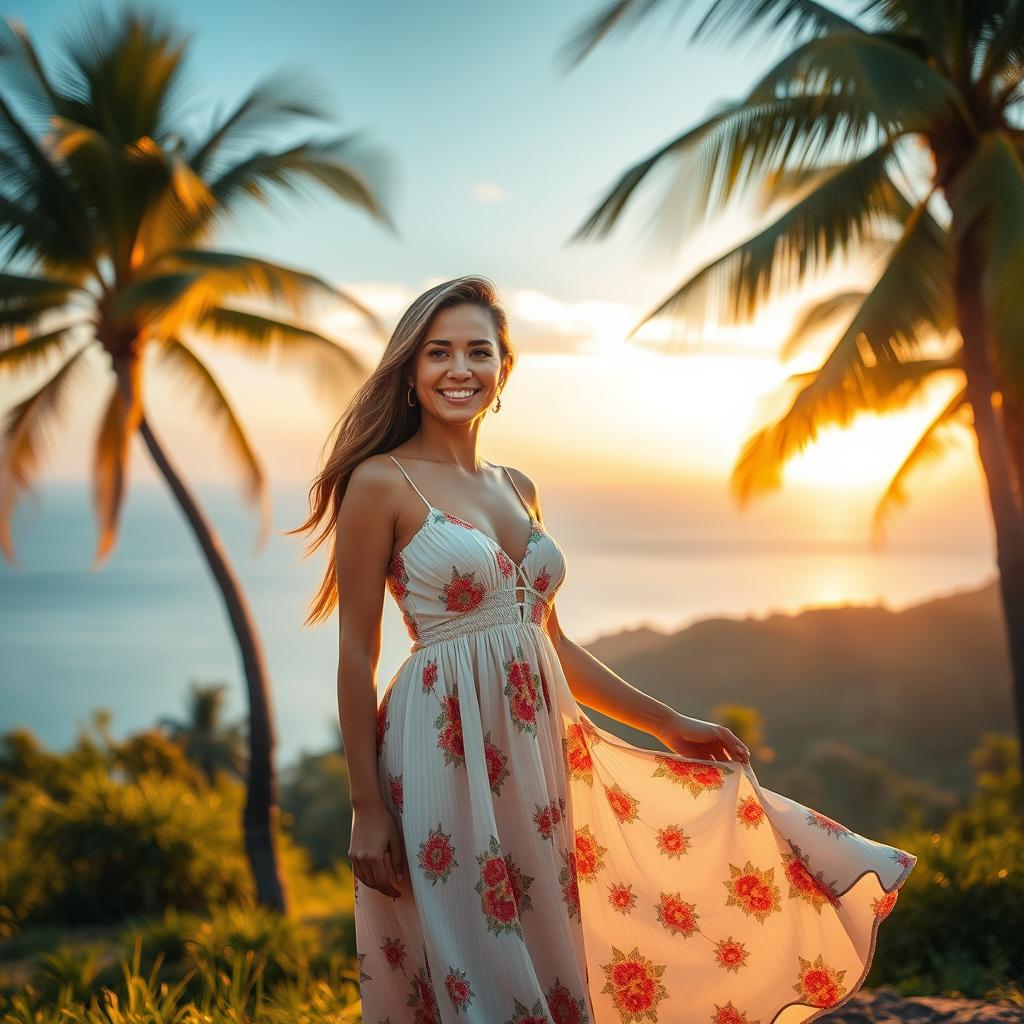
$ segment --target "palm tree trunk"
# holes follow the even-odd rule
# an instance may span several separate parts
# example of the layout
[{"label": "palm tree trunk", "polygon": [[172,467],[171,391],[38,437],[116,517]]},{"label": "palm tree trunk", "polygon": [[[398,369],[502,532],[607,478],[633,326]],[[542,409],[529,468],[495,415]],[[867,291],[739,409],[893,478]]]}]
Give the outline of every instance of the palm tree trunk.
[{"label": "palm tree trunk", "polygon": [[271,824],[272,815],[276,807],[276,782],[273,760],[275,740],[269,701],[269,688],[261,645],[242,588],[212,527],[154,435],[144,414],[139,425],[140,433],[155,463],[168,484],[194,533],[220,590],[240,651],[247,685],[249,708],[249,758],[248,781],[243,821],[245,844],[254,878],[257,900],[260,905],[286,913],[286,900],[279,874]]},{"label": "palm tree trunk", "polygon": [[1005,430],[993,402],[996,382],[989,346],[989,324],[984,295],[984,267],[977,241],[976,228],[957,230],[957,210],[953,207],[954,233],[957,237],[954,288],[957,320],[963,343],[963,361],[968,399],[972,409],[975,433],[995,528],[997,565],[1013,682],[1013,693],[1021,768],[1024,774],[1024,515],[1014,486],[1015,472],[1007,447]]}]

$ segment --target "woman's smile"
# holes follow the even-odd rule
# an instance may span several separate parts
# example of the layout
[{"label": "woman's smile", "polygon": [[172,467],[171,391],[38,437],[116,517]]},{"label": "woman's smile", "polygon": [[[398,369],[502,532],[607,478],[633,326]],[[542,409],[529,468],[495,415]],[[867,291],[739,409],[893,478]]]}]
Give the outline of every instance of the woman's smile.
[{"label": "woman's smile", "polygon": [[462,387],[460,388],[453,388],[437,389],[438,393],[442,395],[447,400],[456,404],[464,404],[473,398],[480,388],[472,388]]}]

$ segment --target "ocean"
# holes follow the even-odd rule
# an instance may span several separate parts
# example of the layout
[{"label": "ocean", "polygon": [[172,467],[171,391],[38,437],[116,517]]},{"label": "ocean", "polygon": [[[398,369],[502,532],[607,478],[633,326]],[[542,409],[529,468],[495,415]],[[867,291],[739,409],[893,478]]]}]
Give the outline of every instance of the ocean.
[{"label": "ocean", "polygon": [[[219,595],[181,514],[160,486],[139,486],[128,493],[118,546],[104,567],[90,571],[95,538],[89,491],[83,484],[53,483],[40,490],[41,504],[26,499],[16,510],[14,535],[20,568],[0,563],[0,730],[28,726],[48,747],[65,748],[97,706],[111,709],[116,737],[155,723],[162,716],[186,717],[190,681],[227,683],[227,718],[243,717],[245,700],[237,653]],[[897,608],[938,593],[986,584],[993,575],[992,557],[984,543],[893,546],[878,554],[861,542],[820,538],[674,532],[652,511],[645,520],[644,504],[634,504],[626,527],[621,506],[611,502],[576,503],[554,494],[546,506],[546,525],[566,552],[568,571],[556,605],[564,631],[579,642],[643,624],[670,631],[707,616],[759,616],[825,604],[883,602]],[[302,562],[302,538],[273,535],[261,555],[252,556],[257,521],[231,489],[206,486],[198,491],[245,586],[264,646],[272,686],[280,764],[336,742],[337,619],[314,630],[300,626],[326,554]],[[408,653],[409,640],[391,598],[386,596],[378,686],[383,688]],[[305,487],[279,486],[272,491],[275,531],[297,525],[306,507]],[[685,678],[681,676],[679,709],[685,711]]]}]

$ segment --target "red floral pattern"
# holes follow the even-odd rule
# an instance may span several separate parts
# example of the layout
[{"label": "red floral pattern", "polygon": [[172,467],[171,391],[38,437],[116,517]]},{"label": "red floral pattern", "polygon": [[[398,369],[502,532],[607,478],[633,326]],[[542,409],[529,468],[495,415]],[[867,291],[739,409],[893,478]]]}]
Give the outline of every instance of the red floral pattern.
[{"label": "red floral pattern", "polygon": [[727,777],[733,774],[734,769],[721,764],[715,765],[671,755],[655,754],[654,758],[656,766],[652,777],[667,777],[689,791],[695,798],[708,791],[721,789]]},{"label": "red floral pattern", "polygon": [[389,686],[377,707],[376,714],[376,751],[379,758],[383,749],[385,734],[390,724],[388,713],[390,699],[393,691]]},{"label": "red floral pattern", "polygon": [[427,837],[420,845],[418,855],[419,864],[425,876],[435,885],[439,880],[443,883],[447,882],[451,872],[458,864],[455,855],[455,850],[451,842],[451,833],[445,833],[440,822],[435,828],[430,829]]},{"label": "red floral pattern", "polygon": [[839,909],[841,901],[835,890],[836,883],[826,883],[820,871],[817,876],[812,874],[798,847],[793,847],[793,853],[783,855],[784,872],[790,886],[789,893],[790,898],[800,898],[808,902],[819,915],[823,906],[827,904]]},{"label": "red floral pattern", "polygon": [[407,954],[404,943],[400,937],[391,938],[385,937],[380,947],[381,951],[388,966],[392,970],[404,970],[404,964]]},{"label": "red floral pattern", "polygon": [[815,825],[831,836],[841,837],[853,835],[850,829],[822,813],[814,810],[808,810],[808,820],[809,824]]},{"label": "red floral pattern", "polygon": [[797,981],[793,986],[802,1001],[818,1007],[830,1007],[835,1005],[843,993],[842,981],[846,971],[833,968],[825,963],[823,955],[819,953],[813,962],[798,956],[799,968]]},{"label": "red floral pattern", "polygon": [[677,825],[667,825],[657,830],[655,841],[657,850],[671,860],[681,857],[688,852],[691,844],[691,838]]},{"label": "red floral pattern", "polygon": [[550,800],[548,804],[542,806],[535,804],[535,812],[533,818],[538,834],[547,839],[552,839],[556,826],[562,822],[566,805],[564,799],[560,797],[555,797]]},{"label": "red floral pattern", "polygon": [[445,765],[461,766],[465,764],[465,754],[460,705],[458,694],[458,686],[456,682],[451,691],[440,697],[441,709],[434,721],[434,727],[438,734],[438,748],[442,751]]},{"label": "red floral pattern", "polygon": [[502,784],[511,775],[508,755],[492,742],[490,730],[484,735],[484,751],[487,768],[489,786],[492,792],[500,796]]},{"label": "red floral pattern", "polygon": [[597,877],[597,873],[604,868],[604,855],[607,851],[607,847],[601,845],[593,834],[589,824],[576,829],[575,839],[576,869],[578,878],[585,882],[591,882]]},{"label": "red floral pattern", "polygon": [[715,951],[714,955],[716,963],[729,972],[736,973],[746,964],[750,954],[743,942],[736,940],[730,936],[715,943]]},{"label": "red floral pattern", "polygon": [[451,966],[444,980],[445,987],[454,1009],[458,1012],[462,1012],[470,1006],[476,994],[467,980],[467,973]]},{"label": "red floral pattern", "polygon": [[563,903],[565,905],[568,917],[580,921],[580,892],[578,886],[578,873],[575,853],[569,850],[559,851],[564,863],[559,872],[559,881]]},{"label": "red floral pattern", "polygon": [[474,610],[482,601],[486,592],[483,585],[475,581],[475,571],[459,573],[457,566],[452,566],[451,579],[445,586],[440,598],[445,602],[445,610],[458,612],[463,614]]},{"label": "red floral pattern", "polygon": [[433,689],[438,679],[438,665],[436,660],[429,660],[425,665],[423,669],[422,680],[422,687],[425,692]]},{"label": "red floral pattern", "polygon": [[585,735],[584,727],[578,723],[573,723],[566,728],[566,736],[561,740],[564,760],[570,781],[582,782],[589,786],[593,786],[593,763]]},{"label": "red floral pattern", "polygon": [[781,912],[780,888],[774,883],[774,868],[758,869],[748,860],[742,868],[730,863],[730,878],[723,882],[729,894],[726,905],[738,905],[743,912],[763,924],[770,914]]},{"label": "red floral pattern", "polygon": [[535,736],[537,732],[537,715],[542,699],[540,688],[540,677],[526,658],[525,659],[521,644],[517,646],[515,656],[504,662],[505,681],[504,692],[507,697],[513,723],[520,732],[527,732]]},{"label": "red floral pattern", "polygon": [[513,997],[513,1016],[507,1020],[504,1024],[549,1024],[549,1019],[543,1005],[543,1001],[539,998],[534,1002],[533,1006],[529,1008],[518,999]]},{"label": "red floral pattern", "polygon": [[514,863],[510,855],[502,855],[498,838],[492,835],[487,849],[476,856],[479,867],[479,878],[474,887],[480,897],[480,908],[486,920],[488,930],[498,934],[512,932],[522,938],[520,912],[531,909],[532,901],[527,891],[534,878],[523,874]]},{"label": "red floral pattern", "polygon": [[896,889],[877,898],[873,902],[873,910],[876,917],[880,919],[886,918],[895,906],[898,894]]},{"label": "red floral pattern", "polygon": [[404,553],[399,552],[392,559],[386,579],[386,583],[395,600],[401,602],[408,594],[409,577],[405,567]]},{"label": "red floral pattern", "polygon": [[637,894],[633,892],[631,884],[618,882],[608,886],[608,902],[616,911],[625,915],[630,913],[636,905],[637,899]]},{"label": "red floral pattern", "polygon": [[662,892],[656,910],[658,922],[670,933],[676,935],[690,936],[698,931],[697,921],[700,915],[695,910],[696,905],[683,899],[679,892],[671,893]]},{"label": "red floral pattern", "polygon": [[638,820],[638,802],[636,798],[624,791],[620,785],[617,783],[610,787],[605,787],[606,796],[610,805],[619,821],[624,824]]},{"label": "red floral pattern", "polygon": [[496,560],[503,577],[509,578],[515,573],[515,566],[511,560],[503,550],[498,548],[495,553]]},{"label": "red floral pattern", "polygon": [[403,781],[401,775],[389,775],[389,789],[391,801],[400,815],[403,810],[404,795],[403,790]]},{"label": "red floral pattern", "polygon": [[472,524],[449,513],[445,512],[442,514],[444,522],[459,526],[470,531],[476,531],[476,527]]},{"label": "red floral pattern", "polygon": [[657,1021],[656,1005],[668,996],[668,992],[661,979],[668,965],[655,963],[635,947],[627,953],[612,945],[612,959],[601,966],[607,980],[601,991],[610,995],[622,1022]]},{"label": "red floral pattern", "polygon": [[760,1020],[750,1021],[747,1013],[737,1008],[730,999],[723,1005],[715,1004],[715,1009],[711,1016],[712,1024],[761,1024]]},{"label": "red floral pattern", "polygon": [[547,1008],[552,1020],[552,1024],[590,1024],[585,1001],[582,997],[575,996],[556,976],[554,984],[550,987],[546,995]]},{"label": "red floral pattern", "polygon": [[736,816],[738,821],[747,828],[755,828],[763,823],[767,818],[764,810],[753,795],[744,798],[738,802]]},{"label": "red floral pattern", "polygon": [[411,981],[411,991],[406,1004],[413,1009],[413,1021],[417,1024],[441,1024],[441,1019],[429,973],[427,968],[423,966],[418,969]]}]

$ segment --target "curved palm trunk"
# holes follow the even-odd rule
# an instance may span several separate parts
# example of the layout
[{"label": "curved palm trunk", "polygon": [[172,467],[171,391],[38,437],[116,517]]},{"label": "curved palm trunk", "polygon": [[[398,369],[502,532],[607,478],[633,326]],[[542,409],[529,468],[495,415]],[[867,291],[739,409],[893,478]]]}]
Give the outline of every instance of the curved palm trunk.
[{"label": "curved palm trunk", "polygon": [[[1015,472],[1008,450],[1005,430],[993,402],[996,382],[989,350],[989,326],[983,287],[984,265],[977,245],[976,230],[972,228],[957,234],[954,292],[957,320],[963,343],[963,365],[966,376],[966,390],[972,409],[979,454],[986,482],[995,531],[997,564],[1013,682],[1014,702],[1021,768],[1024,773],[1024,517],[1015,485]],[[956,226],[958,212],[954,206],[953,217]]]},{"label": "curved palm trunk", "polygon": [[271,825],[272,808],[276,806],[276,782],[273,761],[275,740],[269,703],[269,689],[262,650],[242,588],[213,529],[161,446],[143,414],[139,424],[139,431],[156,465],[167,482],[195,535],[220,590],[240,650],[247,686],[249,706],[249,765],[247,790],[243,821],[245,844],[254,878],[257,898],[259,904],[286,913],[286,901],[279,875]]}]

